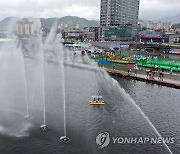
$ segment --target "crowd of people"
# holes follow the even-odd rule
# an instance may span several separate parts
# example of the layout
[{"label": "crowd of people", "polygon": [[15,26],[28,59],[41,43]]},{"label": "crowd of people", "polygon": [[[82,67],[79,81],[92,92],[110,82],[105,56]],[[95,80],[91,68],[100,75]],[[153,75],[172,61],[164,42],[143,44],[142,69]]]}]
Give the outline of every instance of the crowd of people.
[{"label": "crowd of people", "polygon": [[156,73],[158,73],[158,79],[162,81],[164,80],[164,69],[159,70],[161,69],[154,70],[152,67],[150,70],[147,70],[147,79],[153,79],[154,81]]},{"label": "crowd of people", "polygon": [[[153,79],[154,81],[156,74],[158,76],[158,80],[163,81],[164,79],[164,69],[160,69],[158,66],[154,66],[156,67],[149,69],[151,70],[146,70],[146,73],[147,79]],[[133,69],[134,71],[134,75],[137,76],[138,69],[139,70],[140,70],[137,63],[132,66],[134,67],[128,67],[128,74],[131,74],[132,72]]]}]

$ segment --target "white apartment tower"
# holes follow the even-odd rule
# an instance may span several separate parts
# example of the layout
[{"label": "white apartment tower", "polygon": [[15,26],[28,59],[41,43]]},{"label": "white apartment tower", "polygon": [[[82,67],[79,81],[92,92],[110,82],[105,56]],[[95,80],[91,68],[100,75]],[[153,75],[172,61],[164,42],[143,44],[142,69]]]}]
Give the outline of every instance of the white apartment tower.
[{"label": "white apartment tower", "polygon": [[23,19],[22,21],[17,22],[17,34],[20,35],[33,35],[34,33],[34,25],[32,21],[28,21],[27,19]]},{"label": "white apartment tower", "polygon": [[101,6],[100,21],[100,25],[103,26],[116,26],[128,24],[136,25],[138,24],[139,8],[139,4],[140,0],[101,0]]}]

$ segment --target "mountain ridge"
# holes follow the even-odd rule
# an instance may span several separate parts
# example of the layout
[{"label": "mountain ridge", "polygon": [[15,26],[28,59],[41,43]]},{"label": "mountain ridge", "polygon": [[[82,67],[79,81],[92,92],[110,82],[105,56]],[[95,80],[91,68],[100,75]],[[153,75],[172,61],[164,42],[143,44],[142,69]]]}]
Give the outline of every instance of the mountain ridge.
[{"label": "mountain ridge", "polygon": [[[72,28],[75,28],[77,23],[83,24],[84,27],[88,27],[99,26],[100,24],[101,23],[97,20],[87,20],[87,19],[76,16],[65,16],[63,17],[59,17],[45,18],[41,18],[42,24],[43,24],[43,28],[49,29],[53,26],[56,21],[58,25],[59,25],[63,23],[66,24],[71,24]],[[22,20],[22,18],[16,17],[8,17],[0,21],[0,29],[8,30],[10,29],[12,31],[16,31],[16,25],[17,21]],[[164,17],[159,19],[152,20],[153,23],[154,22],[159,22],[157,21],[166,22],[171,22],[172,26],[180,24],[180,14],[176,14],[178,15],[168,17]],[[140,17],[139,22],[143,27],[146,27],[149,21],[151,21],[151,20],[141,19]],[[27,19],[36,19],[31,17],[30,17]]]},{"label": "mountain ridge", "polygon": [[153,20],[148,20],[139,18],[139,23],[144,27],[146,27],[149,21],[154,22],[160,22],[158,21],[163,22],[170,22],[172,26],[175,25],[180,24],[180,14],[177,14],[177,15],[165,17]]},{"label": "mountain ridge", "polygon": [[180,12],[179,14],[172,16],[165,17],[155,20],[156,21],[167,22],[171,22],[172,26],[173,24],[177,24],[180,23]]},{"label": "mountain ridge", "polygon": [[[88,20],[84,18],[82,18],[75,16],[63,16],[65,17],[57,18],[59,17],[47,18],[41,18],[41,21],[43,25],[43,28],[50,29],[56,21],[58,25],[65,23],[63,24],[71,24],[72,28],[75,28],[77,23],[83,24],[84,27],[88,27],[99,26],[99,21],[97,20]],[[15,31],[16,29],[16,23],[24,18],[14,17],[8,17],[0,21],[0,29],[7,30],[12,29],[8,27],[14,27],[12,28],[13,30],[11,31]],[[27,19],[36,19],[31,17],[30,17]]]}]

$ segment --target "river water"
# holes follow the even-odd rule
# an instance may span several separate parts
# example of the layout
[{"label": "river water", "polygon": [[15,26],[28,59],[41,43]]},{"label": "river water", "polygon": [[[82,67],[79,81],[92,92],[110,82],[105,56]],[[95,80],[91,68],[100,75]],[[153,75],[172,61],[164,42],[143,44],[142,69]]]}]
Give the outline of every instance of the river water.
[{"label": "river water", "polygon": [[[84,69],[74,68],[67,66],[65,68],[66,106],[67,132],[67,136],[71,139],[71,143],[65,145],[59,141],[59,137],[63,135],[63,116],[64,110],[63,106],[62,83],[62,72],[58,64],[45,62],[45,89],[46,111],[47,124],[50,129],[46,132],[42,132],[39,127],[43,122],[42,86],[40,69],[36,60],[32,59],[26,59],[27,88],[29,107],[29,113],[32,118],[28,120],[24,119],[26,109],[23,74],[23,68],[17,60],[14,60],[14,57],[10,57],[7,61],[1,61],[0,70],[0,98],[1,102],[0,123],[0,154],[10,153],[17,154],[65,154],[153,154],[168,154],[169,152],[164,144],[114,144],[111,142],[108,147],[101,149],[98,148],[96,142],[96,136],[103,132],[108,132],[111,137],[157,137],[157,134],[149,123],[131,102],[128,98],[123,96],[117,85],[113,85],[108,78],[103,77],[101,73]],[[120,78],[115,78],[119,84],[134,100],[149,118],[163,138],[164,137],[176,137],[175,144],[168,145],[172,152],[178,154],[180,151],[179,141],[180,143],[180,105],[179,101],[180,99],[179,90],[161,86],[149,84],[142,82]],[[92,95],[102,95],[106,103],[104,106],[90,106],[88,102]]]}]

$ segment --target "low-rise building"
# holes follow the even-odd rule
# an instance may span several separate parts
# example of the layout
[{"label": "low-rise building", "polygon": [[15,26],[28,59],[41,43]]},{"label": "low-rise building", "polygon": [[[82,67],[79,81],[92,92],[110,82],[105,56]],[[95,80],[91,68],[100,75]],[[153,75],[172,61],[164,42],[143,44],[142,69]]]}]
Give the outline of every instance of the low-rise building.
[{"label": "low-rise building", "polygon": [[164,43],[165,41],[165,33],[160,31],[155,32],[157,31],[142,31],[140,34],[140,42],[146,42],[144,43],[151,42],[157,42]]},{"label": "low-rise building", "polygon": [[99,27],[86,27],[85,29],[84,27],[85,34],[85,38],[88,40],[98,41],[99,35]]},{"label": "low-rise building", "polygon": [[132,39],[132,31],[131,27],[121,27],[119,28],[110,28],[107,30],[105,30],[104,40],[105,39],[107,41],[131,41]]},{"label": "low-rise building", "polygon": [[169,35],[169,43],[172,44],[180,44],[180,32],[179,34],[177,33],[175,34],[173,34]]},{"label": "low-rise building", "polygon": [[72,30],[63,30],[62,33],[62,37],[65,39],[69,39],[80,40],[84,39],[84,31],[75,29],[70,29]]},{"label": "low-rise building", "polygon": [[126,24],[128,25],[111,26],[100,26],[99,29],[98,35],[98,40],[113,41],[130,41],[134,40],[135,34],[133,28],[134,27],[130,24]]},{"label": "low-rise building", "polygon": [[169,30],[171,27],[171,23],[170,22],[166,22],[156,21],[158,22],[149,21],[147,25],[147,28],[150,30],[160,30],[169,31]]}]

